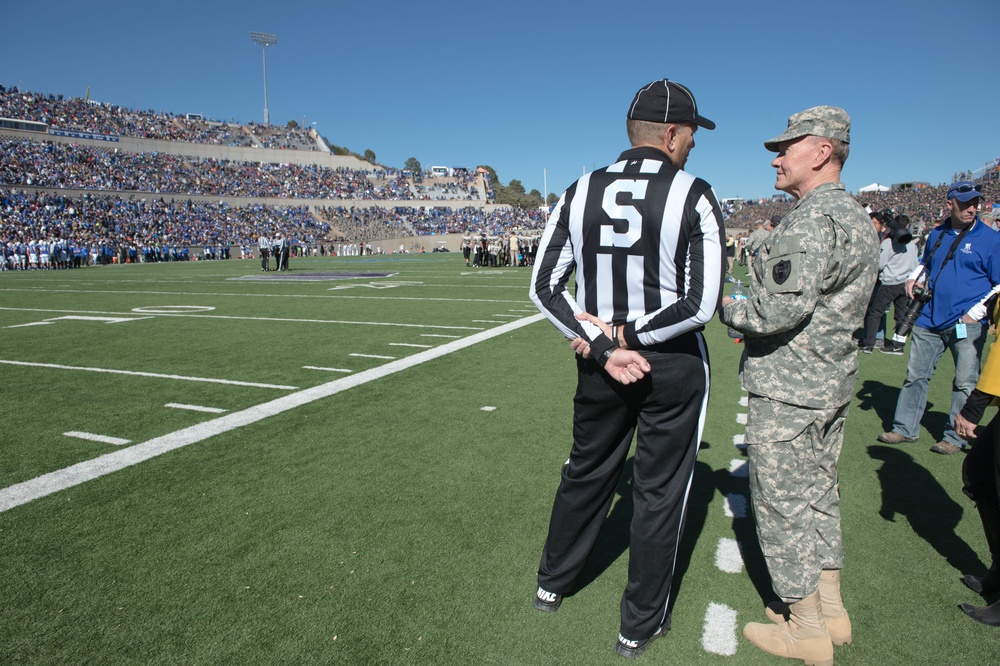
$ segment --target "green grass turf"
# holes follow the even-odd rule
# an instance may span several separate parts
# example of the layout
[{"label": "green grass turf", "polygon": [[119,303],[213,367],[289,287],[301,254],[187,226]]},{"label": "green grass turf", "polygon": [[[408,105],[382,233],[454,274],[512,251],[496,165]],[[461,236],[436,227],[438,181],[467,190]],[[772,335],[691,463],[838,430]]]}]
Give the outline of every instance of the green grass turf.
[{"label": "green grass turf", "polygon": [[[542,321],[0,513],[0,663],[5,664],[582,664],[618,663],[611,650],[618,628],[618,602],[626,577],[630,468],[581,589],[550,616],[531,608],[535,572],[560,468],[569,450],[574,366],[569,348],[550,324]],[[468,269],[458,254],[292,261],[293,271],[386,271],[394,276],[328,282],[263,282],[230,279],[261,274],[251,261],[105,267],[48,273],[0,274],[0,359],[284,385],[305,389],[351,375],[302,369],[306,365],[362,371],[391,362],[352,354],[405,357],[423,350],[394,343],[440,346],[454,339],[426,335],[468,336],[535,313],[527,297],[528,269]],[[937,369],[920,443],[898,447],[879,446],[873,438],[889,424],[906,357],[861,356],[861,375],[848,423],[841,472],[846,554],[843,589],[854,623],[855,643],[836,651],[837,664],[987,664],[1000,662],[1000,632],[967,619],[955,604],[981,601],[958,581],[962,572],[982,573],[987,550],[974,507],[960,492],[961,455],[942,457],[928,451],[946,418],[952,365],[946,357]],[[3,393],[4,454],[0,459],[1,488],[120,448],[62,436],[70,429],[121,437],[138,443],[219,417],[162,407],[170,401],[240,411],[291,394],[292,390],[0,364]],[[708,604],[724,604],[738,612],[738,624],[759,620],[770,588],[749,519],[724,516],[724,496],[746,493],[746,481],[729,475],[730,460],[745,458],[733,444],[742,393],[736,376],[740,350],[716,320],[706,331],[713,362],[712,395],[677,578],[672,631],[641,659],[650,664],[777,664],[740,637],[735,656],[710,655],[701,645]],[[134,308],[209,306],[203,316],[161,316],[115,324],[68,319],[41,326],[18,326],[66,315],[140,316]],[[722,573],[714,563],[716,544],[723,537],[741,540],[746,567],[741,574]]]}]

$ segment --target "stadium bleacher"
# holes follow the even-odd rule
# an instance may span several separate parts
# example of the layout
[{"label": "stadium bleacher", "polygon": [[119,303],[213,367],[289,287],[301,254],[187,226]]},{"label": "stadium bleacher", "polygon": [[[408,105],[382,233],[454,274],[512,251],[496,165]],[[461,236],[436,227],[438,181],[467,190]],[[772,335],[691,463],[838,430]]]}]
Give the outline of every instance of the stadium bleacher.
[{"label": "stadium bleacher", "polygon": [[[448,177],[430,169],[418,175],[333,156],[314,129],[237,123],[205,119],[199,114],[180,114],[138,110],[82,99],[24,91],[0,85],[0,118],[45,124],[46,133],[6,128],[0,136],[0,242],[8,256],[30,242],[50,244],[60,240],[77,248],[106,244],[115,258],[143,257],[142,248],[171,245],[251,248],[260,234],[283,233],[298,246],[338,241],[364,244],[399,237],[472,233],[485,237],[537,233],[545,222],[541,212],[488,205],[492,186],[487,175],[463,170]],[[894,208],[925,228],[943,218],[944,185],[897,188],[887,192],[858,194],[858,201],[875,209]],[[791,208],[791,200],[726,202],[727,227],[742,230]],[[984,200],[995,203],[1000,189],[995,179],[985,183]]]}]

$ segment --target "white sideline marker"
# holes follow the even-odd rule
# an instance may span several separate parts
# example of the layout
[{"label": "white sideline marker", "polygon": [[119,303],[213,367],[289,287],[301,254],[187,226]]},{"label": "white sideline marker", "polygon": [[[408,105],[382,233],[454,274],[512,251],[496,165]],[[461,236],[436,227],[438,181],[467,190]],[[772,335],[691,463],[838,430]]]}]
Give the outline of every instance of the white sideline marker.
[{"label": "white sideline marker", "polygon": [[428,345],[408,343],[389,343],[389,346],[408,347],[426,349],[432,348],[432,345]]},{"label": "white sideline marker", "polygon": [[323,384],[291,393],[270,401],[228,414],[110,453],[0,489],[0,513],[60,491],[135,465],[163,454],[257,422],[316,401],[436,359],[543,320],[545,315],[537,314],[485,331],[364,371]]},{"label": "white sideline marker", "polygon": [[77,431],[64,432],[63,435],[69,437],[118,446],[122,446],[130,443],[131,440]]},{"label": "white sideline marker", "polygon": [[397,357],[391,356],[368,354],[355,353],[351,353],[348,355],[352,357],[367,358],[379,359],[386,360],[395,360]]},{"label": "white sideline marker", "polygon": [[472,323],[489,323],[493,324],[502,323],[504,322],[492,320],[471,320]]},{"label": "white sideline marker", "polygon": [[326,367],[310,366],[303,366],[302,365],[303,369],[312,370],[332,372],[347,373],[351,373],[355,371],[348,369],[330,368]]},{"label": "white sideline marker", "polygon": [[226,412],[229,410],[218,408],[178,403],[166,403],[164,407],[176,409],[180,409],[199,412],[221,414]]},{"label": "white sideline marker", "polygon": [[738,542],[730,538],[721,538],[717,544],[715,556],[715,563],[718,569],[726,573],[741,573],[743,569],[744,563]]},{"label": "white sideline marker", "polygon": [[731,459],[730,464],[729,471],[731,475],[736,478],[748,478],[749,474],[748,461],[739,459]]},{"label": "white sideline marker", "polygon": [[153,318],[151,317],[130,317],[126,318],[114,317],[83,316],[79,315],[68,315],[48,320],[52,322],[63,320],[87,321],[102,322],[110,324],[142,320]]},{"label": "white sideline marker", "polygon": [[733,436],[733,443],[734,447],[742,449],[746,449],[745,434],[738,434]]},{"label": "white sideline marker", "polygon": [[702,645],[705,652],[726,656],[732,656],[736,654],[738,642],[737,637],[737,612],[725,605],[712,602],[708,607],[705,616],[702,635]]},{"label": "white sideline marker", "polygon": [[737,493],[726,494],[724,501],[724,512],[727,517],[740,519],[747,517],[747,500],[744,495]]},{"label": "white sideline marker", "polygon": [[747,407],[748,405],[748,396],[742,396],[739,401],[739,405],[743,407]]},{"label": "white sideline marker", "polygon": [[743,425],[747,425],[747,414],[742,412],[736,414],[736,420],[738,424]]},{"label": "white sideline marker", "polygon": [[454,335],[436,334],[421,334],[420,337],[444,338],[451,339],[458,339],[462,337],[460,336]]},{"label": "white sideline marker", "polygon": [[287,390],[297,390],[299,387],[220,379],[185,376],[111,369],[62,365],[57,364],[26,362],[0,359],[0,364],[20,366],[82,371],[112,374],[117,374],[153,378],[159,378],[230,385]]}]

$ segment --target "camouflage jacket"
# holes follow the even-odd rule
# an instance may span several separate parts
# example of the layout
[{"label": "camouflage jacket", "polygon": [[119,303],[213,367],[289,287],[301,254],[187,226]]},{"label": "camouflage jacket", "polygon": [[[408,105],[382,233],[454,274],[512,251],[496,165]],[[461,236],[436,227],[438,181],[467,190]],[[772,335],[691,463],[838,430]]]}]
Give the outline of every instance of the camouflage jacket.
[{"label": "camouflage jacket", "polygon": [[748,252],[752,253],[755,252],[762,242],[768,237],[769,233],[766,229],[760,228],[751,232],[747,240],[746,245]]},{"label": "camouflage jacket", "polygon": [[741,365],[741,381],[746,390],[786,403],[815,408],[836,407],[849,402],[857,374],[857,345],[852,335],[862,322],[876,277],[879,248],[877,235],[866,211],[846,193],[843,183],[825,183],[808,192],[768,236],[753,259],[747,300],[728,303],[719,314],[724,323],[744,333],[745,347]]}]

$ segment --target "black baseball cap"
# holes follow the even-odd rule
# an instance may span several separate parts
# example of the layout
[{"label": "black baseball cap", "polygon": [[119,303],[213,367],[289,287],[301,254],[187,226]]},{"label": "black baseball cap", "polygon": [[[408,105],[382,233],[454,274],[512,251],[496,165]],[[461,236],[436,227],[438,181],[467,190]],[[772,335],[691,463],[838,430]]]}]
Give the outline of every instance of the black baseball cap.
[{"label": "black baseball cap", "polygon": [[675,123],[690,122],[708,130],[713,130],[717,127],[715,123],[698,114],[696,101],[689,88],[664,78],[654,81],[641,88],[636,94],[629,109],[628,119],[662,123]]}]

